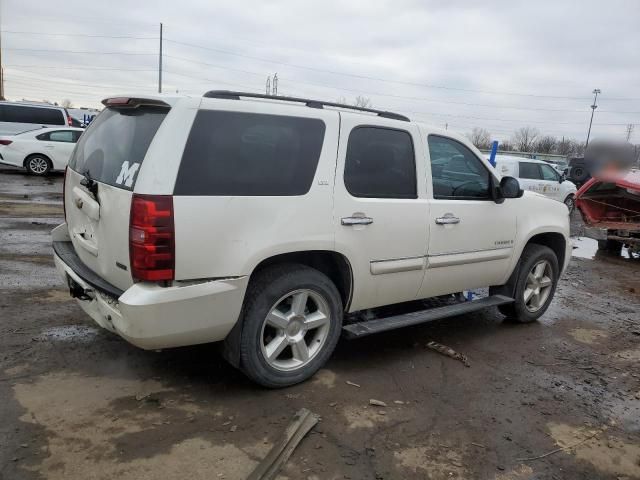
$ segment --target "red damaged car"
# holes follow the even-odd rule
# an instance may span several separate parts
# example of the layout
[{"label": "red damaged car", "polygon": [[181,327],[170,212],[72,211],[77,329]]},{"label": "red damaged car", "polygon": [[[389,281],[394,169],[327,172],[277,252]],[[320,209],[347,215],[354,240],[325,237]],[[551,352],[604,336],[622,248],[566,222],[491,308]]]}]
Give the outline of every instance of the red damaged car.
[{"label": "red damaged car", "polygon": [[581,213],[585,224],[585,236],[598,240],[599,248],[619,253],[624,245],[628,248],[629,252],[640,253],[640,170],[632,170],[624,174],[616,173],[607,174],[603,173],[591,179],[580,188],[576,195],[576,206]]}]

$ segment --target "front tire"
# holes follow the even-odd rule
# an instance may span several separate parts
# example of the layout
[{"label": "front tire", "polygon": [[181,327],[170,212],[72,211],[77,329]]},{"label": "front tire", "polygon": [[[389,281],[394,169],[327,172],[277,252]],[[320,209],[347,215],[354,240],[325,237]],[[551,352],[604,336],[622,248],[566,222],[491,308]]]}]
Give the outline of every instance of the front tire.
[{"label": "front tire", "polygon": [[244,373],[255,382],[265,387],[276,388],[290,386],[310,378],[331,356],[339,339],[342,325],[342,304],[340,294],[331,280],[319,271],[303,265],[287,264],[267,268],[257,273],[248,288],[244,307],[243,324],[240,346],[240,366]]},{"label": "front tire", "polygon": [[46,156],[42,155],[32,155],[25,160],[25,166],[28,172],[33,175],[40,176],[44,176],[48,174],[51,169],[51,162]]},{"label": "front tire", "polygon": [[572,193],[565,198],[564,203],[567,207],[569,211],[569,214],[572,214],[575,209],[575,197]]},{"label": "front tire", "polygon": [[554,295],[559,275],[558,259],[553,251],[548,247],[536,244],[528,244],[525,248],[521,257],[519,270],[516,278],[514,298],[516,302],[499,307],[500,312],[517,323],[529,323],[536,320],[545,313]]}]

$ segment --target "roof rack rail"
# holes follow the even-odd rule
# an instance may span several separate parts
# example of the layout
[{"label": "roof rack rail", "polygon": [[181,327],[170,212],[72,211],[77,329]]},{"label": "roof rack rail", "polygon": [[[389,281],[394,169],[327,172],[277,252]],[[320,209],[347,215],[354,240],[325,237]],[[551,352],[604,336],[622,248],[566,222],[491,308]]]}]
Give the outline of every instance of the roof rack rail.
[{"label": "roof rack rail", "polygon": [[354,106],[333,102],[285,96],[278,96],[263,94],[224,90],[213,90],[206,93],[202,96],[206,98],[227,99],[238,100],[242,97],[285,101],[303,103],[308,107],[321,109],[326,106],[354,110],[362,112],[373,113],[381,117],[404,121],[411,121],[408,117],[397,113],[362,107]]}]

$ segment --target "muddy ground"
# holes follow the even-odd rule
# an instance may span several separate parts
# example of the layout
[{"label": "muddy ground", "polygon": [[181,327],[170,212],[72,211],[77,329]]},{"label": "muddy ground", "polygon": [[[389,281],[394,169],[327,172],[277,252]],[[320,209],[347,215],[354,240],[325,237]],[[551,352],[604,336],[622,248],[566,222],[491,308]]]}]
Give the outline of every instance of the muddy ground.
[{"label": "muddy ground", "polygon": [[[49,231],[61,221],[61,176],[41,179],[6,170],[0,172],[0,479],[243,479],[249,473],[299,408],[305,407],[321,415],[323,421],[304,439],[283,470],[281,479],[571,479],[640,478],[640,260],[594,254],[593,243],[582,241],[576,253],[590,258],[574,257],[551,306],[540,322],[528,325],[508,324],[493,310],[353,341],[341,341],[332,360],[311,382],[273,392],[256,387],[221,359],[214,345],[157,352],[141,351],[95,325],[68,296],[52,265]],[[429,340],[441,342],[468,356],[470,367],[424,347]],[[387,402],[387,408],[368,405],[371,398]],[[580,220],[575,215],[574,228],[579,234]]]}]

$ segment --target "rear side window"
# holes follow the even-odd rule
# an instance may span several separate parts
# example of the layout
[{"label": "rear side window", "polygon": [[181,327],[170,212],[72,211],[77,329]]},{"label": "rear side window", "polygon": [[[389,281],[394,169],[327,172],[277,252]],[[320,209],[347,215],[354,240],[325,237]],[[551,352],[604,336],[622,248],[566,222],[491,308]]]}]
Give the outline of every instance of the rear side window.
[{"label": "rear side window", "polygon": [[326,126],[322,120],[296,117],[210,110],[201,110],[197,114],[184,151],[174,191],[174,195],[239,196],[298,196],[308,192],[314,177],[322,148]]},{"label": "rear side window", "polygon": [[0,121],[15,123],[26,123],[56,125],[66,125],[64,116],[61,110],[50,108],[43,108],[34,106],[10,105],[0,105]]},{"label": "rear side window", "polygon": [[41,134],[36,137],[38,140],[47,141],[61,142],[72,143],[76,142],[78,137],[75,134],[78,132],[67,130],[65,131],[57,131]]},{"label": "rear side window", "polygon": [[72,169],[82,174],[88,173],[92,178],[100,182],[130,190],[134,187],[136,178],[149,146],[162,122],[168,113],[168,109],[153,107],[140,107],[131,109],[118,109],[108,108],[98,115],[85,132],[81,135],[69,164]]},{"label": "rear side window", "polygon": [[542,179],[541,173],[538,164],[529,162],[519,162],[519,168],[520,172],[518,178],[539,180]]},{"label": "rear side window", "polygon": [[344,184],[350,194],[356,197],[373,198],[417,198],[415,157],[412,139],[409,133],[405,131],[378,127],[357,127],[350,133],[346,155],[344,177]]}]

